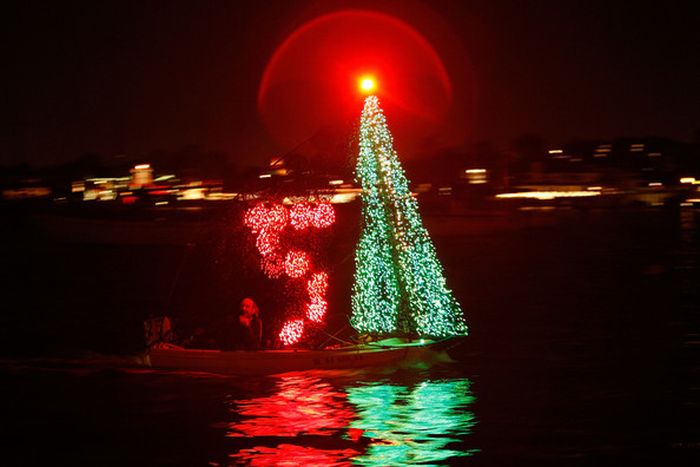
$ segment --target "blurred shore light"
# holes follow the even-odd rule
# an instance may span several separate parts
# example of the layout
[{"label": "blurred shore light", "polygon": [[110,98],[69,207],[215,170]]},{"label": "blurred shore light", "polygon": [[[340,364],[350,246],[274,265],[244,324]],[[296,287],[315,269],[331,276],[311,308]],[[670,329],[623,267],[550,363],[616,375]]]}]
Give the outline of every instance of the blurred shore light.
[{"label": "blurred shore light", "polygon": [[177,199],[180,200],[201,200],[206,199],[207,192],[207,188],[187,188],[189,189],[182,190],[179,195]]},{"label": "blurred shore light", "polygon": [[497,194],[495,197],[501,199],[518,198],[548,200],[559,198],[584,197],[599,196],[602,194],[597,191],[532,191],[530,192],[518,192]]},{"label": "blurred shore light", "polygon": [[474,168],[472,169],[467,169],[464,171],[469,184],[484,184],[488,182],[487,175],[487,170],[483,168]]}]

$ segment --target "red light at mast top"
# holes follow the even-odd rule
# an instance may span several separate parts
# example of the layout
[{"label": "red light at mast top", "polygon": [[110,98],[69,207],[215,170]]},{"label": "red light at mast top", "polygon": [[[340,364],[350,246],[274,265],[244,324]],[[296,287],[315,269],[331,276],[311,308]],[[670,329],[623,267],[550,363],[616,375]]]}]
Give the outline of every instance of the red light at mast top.
[{"label": "red light at mast top", "polygon": [[376,81],[374,77],[369,75],[365,75],[360,77],[358,81],[358,86],[360,91],[364,94],[368,95],[372,94],[376,91],[377,87]]}]

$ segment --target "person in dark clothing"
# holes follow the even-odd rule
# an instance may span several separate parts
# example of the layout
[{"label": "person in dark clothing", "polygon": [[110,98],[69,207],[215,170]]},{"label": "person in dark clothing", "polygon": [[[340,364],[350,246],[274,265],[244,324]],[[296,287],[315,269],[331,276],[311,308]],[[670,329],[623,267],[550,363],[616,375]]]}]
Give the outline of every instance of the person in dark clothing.
[{"label": "person in dark clothing", "polygon": [[262,340],[262,323],[258,306],[252,299],[246,297],[240,303],[237,329],[235,347],[240,350],[257,350],[261,348]]},{"label": "person in dark clothing", "polygon": [[227,351],[236,350],[259,350],[262,346],[262,323],[260,316],[259,308],[251,298],[245,298],[240,302],[238,313],[231,313],[225,316],[216,328],[215,332],[217,339],[219,349]]}]

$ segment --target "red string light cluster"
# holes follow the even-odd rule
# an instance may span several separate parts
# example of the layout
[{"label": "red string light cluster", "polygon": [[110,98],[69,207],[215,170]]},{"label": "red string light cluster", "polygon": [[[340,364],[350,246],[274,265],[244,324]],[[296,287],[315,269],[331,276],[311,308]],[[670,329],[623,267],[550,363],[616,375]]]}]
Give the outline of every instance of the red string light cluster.
[{"label": "red string light cluster", "polygon": [[285,263],[284,259],[281,255],[277,254],[273,254],[268,256],[263,256],[260,263],[261,269],[266,276],[270,278],[275,279],[280,278],[285,272]]},{"label": "red string light cluster", "polygon": [[[336,220],[334,208],[329,202],[296,202],[288,211],[282,204],[258,204],[245,212],[244,223],[256,237],[255,244],[261,256],[261,270],[270,278],[280,278],[285,274],[294,280],[302,278],[312,271],[312,262],[308,253],[298,249],[290,249],[286,253],[282,251],[282,233],[287,225],[291,225],[294,230],[301,231],[311,228],[321,229],[331,226]],[[326,291],[328,286],[328,274],[322,271],[313,273],[307,283],[308,302],[306,303],[305,314],[306,319],[314,323],[321,323],[327,311]],[[279,334],[279,338],[284,345],[291,345],[297,343],[304,333],[305,319],[297,319],[286,321]]]},{"label": "red string light cluster", "polygon": [[273,255],[279,247],[280,241],[280,232],[284,229],[288,222],[289,216],[287,211],[281,204],[273,204],[268,207],[263,204],[259,204],[254,207],[247,210],[244,217],[244,222],[246,226],[250,228],[253,233],[257,234],[256,245],[261,255],[265,258]]},{"label": "red string light cluster", "polygon": [[306,307],[306,317],[313,322],[321,322],[327,310],[327,302],[325,298],[328,285],[328,275],[324,272],[319,272],[314,274],[313,274],[307,283],[307,289],[309,300]]},{"label": "red string light cluster", "polygon": [[279,334],[280,339],[284,345],[291,345],[298,342],[303,334],[304,328],[304,321],[300,319],[287,321],[283,326]]},{"label": "red string light cluster", "polygon": [[255,234],[263,230],[280,231],[287,225],[289,217],[287,210],[280,204],[272,204],[268,207],[261,203],[247,210],[244,219],[245,223]]},{"label": "red string light cluster", "polygon": [[334,209],[330,203],[326,202],[315,203],[303,202],[292,205],[290,212],[290,222],[293,228],[297,230],[303,230],[310,227],[321,228],[327,228],[335,222],[335,214]]},{"label": "red string light cluster", "polygon": [[306,252],[298,250],[289,250],[285,258],[284,265],[284,270],[287,275],[292,278],[298,278],[303,276],[309,269],[310,263],[308,254]]}]

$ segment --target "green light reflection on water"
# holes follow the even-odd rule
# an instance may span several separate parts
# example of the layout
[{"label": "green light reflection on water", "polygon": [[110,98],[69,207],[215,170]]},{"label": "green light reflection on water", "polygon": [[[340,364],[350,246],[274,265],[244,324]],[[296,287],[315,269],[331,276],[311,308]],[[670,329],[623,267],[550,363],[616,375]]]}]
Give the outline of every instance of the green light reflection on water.
[{"label": "green light reflection on water", "polygon": [[453,458],[473,455],[478,449],[460,450],[452,448],[449,444],[462,442],[476,422],[474,414],[468,409],[475,400],[470,390],[470,381],[465,378],[444,380],[424,381],[412,387],[402,386],[378,382],[348,388],[348,401],[355,406],[357,417],[351,424],[351,428],[363,430],[363,437],[372,439],[365,453],[352,459],[355,464],[373,466],[417,464],[427,465]]}]

